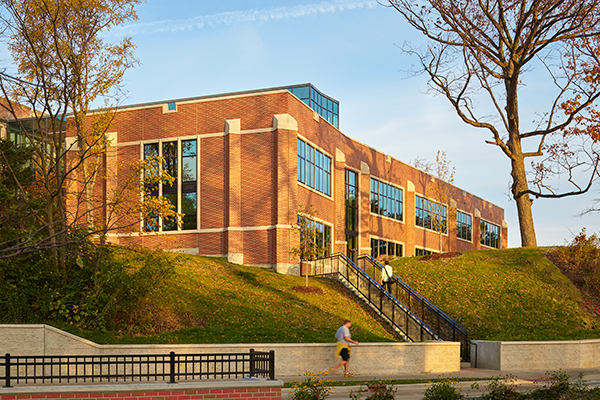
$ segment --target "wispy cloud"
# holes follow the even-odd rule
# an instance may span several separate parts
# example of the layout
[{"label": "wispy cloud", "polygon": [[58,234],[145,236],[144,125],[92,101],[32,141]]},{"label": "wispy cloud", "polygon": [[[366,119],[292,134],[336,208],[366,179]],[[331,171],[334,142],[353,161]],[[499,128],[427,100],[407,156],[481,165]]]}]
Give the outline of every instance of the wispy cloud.
[{"label": "wispy cloud", "polygon": [[213,27],[221,25],[229,25],[244,22],[265,21],[286,19],[339,12],[362,8],[372,8],[378,5],[377,0],[335,0],[333,1],[324,1],[314,4],[246,10],[226,12],[209,15],[202,15],[187,19],[154,21],[154,22],[130,24],[115,29],[110,33],[121,35],[132,35],[173,32],[198,30],[207,27]]}]

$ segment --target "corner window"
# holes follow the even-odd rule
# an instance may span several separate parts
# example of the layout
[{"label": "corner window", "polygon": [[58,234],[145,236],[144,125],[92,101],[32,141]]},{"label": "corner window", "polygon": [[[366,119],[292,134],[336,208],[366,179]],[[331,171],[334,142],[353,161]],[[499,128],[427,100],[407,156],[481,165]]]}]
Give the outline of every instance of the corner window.
[{"label": "corner window", "polygon": [[481,244],[489,247],[498,248],[500,247],[500,227],[494,224],[481,220],[480,225],[480,242]]},{"label": "corner window", "polygon": [[297,141],[297,177],[298,181],[326,195],[331,196],[331,158],[309,144],[299,139]]},{"label": "corner window", "polygon": [[403,193],[402,189],[384,183],[372,178],[371,181],[371,212],[377,214],[403,221]]}]

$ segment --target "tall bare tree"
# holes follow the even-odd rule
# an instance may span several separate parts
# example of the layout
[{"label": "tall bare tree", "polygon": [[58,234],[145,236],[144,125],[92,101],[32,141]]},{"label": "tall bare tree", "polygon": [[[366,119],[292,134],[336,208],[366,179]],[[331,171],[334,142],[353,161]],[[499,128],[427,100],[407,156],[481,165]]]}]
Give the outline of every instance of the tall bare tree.
[{"label": "tall bare tree", "polygon": [[[600,54],[598,38],[600,25],[600,0],[385,0],[385,5],[392,7],[430,41],[425,49],[404,48],[419,59],[421,70],[430,78],[430,87],[445,96],[461,119],[469,125],[487,130],[492,136],[486,143],[496,146],[508,157],[511,167],[511,194],[517,206],[522,246],[537,246],[532,213],[533,198],[557,198],[587,193],[598,174],[599,154],[591,147],[598,142],[598,135],[590,135],[598,123],[588,114],[600,95],[599,78]],[[541,77],[540,69],[548,79],[545,89],[555,88],[550,99],[546,94],[536,102],[544,108],[524,115],[520,110],[519,95],[531,70],[538,68],[536,79]],[[571,188],[561,192],[555,188],[553,178],[562,173],[567,174]],[[523,120],[534,121],[534,125],[522,124]]]}]

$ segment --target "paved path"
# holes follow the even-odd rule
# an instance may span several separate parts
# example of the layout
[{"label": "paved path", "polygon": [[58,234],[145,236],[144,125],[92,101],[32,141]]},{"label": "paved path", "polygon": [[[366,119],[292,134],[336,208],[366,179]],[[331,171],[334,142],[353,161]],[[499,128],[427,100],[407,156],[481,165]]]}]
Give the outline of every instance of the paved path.
[{"label": "paved path", "polygon": [[[388,376],[355,376],[351,378],[345,378],[339,375],[334,375],[327,378],[339,381],[366,381],[380,379],[429,379],[449,377],[456,378],[488,378],[499,377],[503,378],[509,376],[514,377],[513,384],[522,389],[533,388],[544,384],[539,380],[547,377],[546,372],[541,370],[531,371],[502,371],[467,368],[462,368],[459,372],[448,374],[411,374]],[[429,384],[404,384],[395,386],[398,390],[396,394],[396,399],[409,400],[421,400],[425,391]],[[600,386],[600,369],[576,369],[561,371],[570,375],[572,379],[576,379],[581,371],[584,374],[583,378],[589,386]],[[361,388],[360,386],[338,386],[333,388],[328,400],[348,400],[350,391],[358,392]],[[458,386],[463,386],[463,392],[469,396],[478,396],[483,392],[486,386],[486,381],[479,381],[480,390],[469,389],[472,382],[459,382]],[[284,382],[303,381],[305,377],[280,377]],[[291,389],[282,389],[282,399],[287,400]],[[363,399],[367,397],[365,392]]]}]

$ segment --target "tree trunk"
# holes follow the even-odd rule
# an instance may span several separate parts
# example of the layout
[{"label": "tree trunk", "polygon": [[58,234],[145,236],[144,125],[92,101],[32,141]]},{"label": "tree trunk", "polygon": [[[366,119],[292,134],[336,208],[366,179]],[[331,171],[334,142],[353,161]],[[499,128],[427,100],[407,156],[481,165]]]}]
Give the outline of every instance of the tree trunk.
[{"label": "tree trunk", "polygon": [[532,206],[533,202],[528,194],[518,196],[518,193],[528,190],[528,184],[524,164],[524,160],[521,154],[519,158],[511,160],[511,165],[512,169],[511,174],[513,181],[512,189],[513,197],[516,201],[521,239],[521,247],[536,247],[537,243],[532,213]]}]

